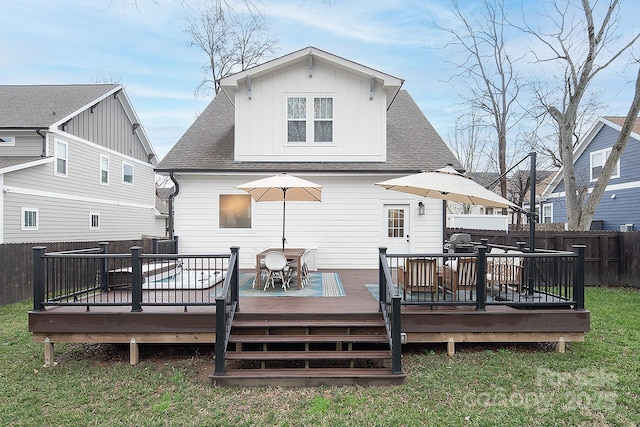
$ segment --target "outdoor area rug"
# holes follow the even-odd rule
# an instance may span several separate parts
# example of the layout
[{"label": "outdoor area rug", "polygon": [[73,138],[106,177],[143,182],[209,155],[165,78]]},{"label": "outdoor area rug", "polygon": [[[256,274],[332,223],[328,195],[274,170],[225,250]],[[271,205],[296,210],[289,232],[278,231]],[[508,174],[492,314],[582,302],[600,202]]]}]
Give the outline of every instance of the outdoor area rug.
[{"label": "outdoor area rug", "polygon": [[[274,288],[270,287],[265,291],[253,288],[254,277],[255,273],[241,273],[239,278],[240,292],[240,297],[273,297],[278,296],[301,297],[342,297],[346,295],[338,273],[325,273],[311,272],[309,280],[304,288],[298,289],[295,278],[291,281],[290,286],[287,290],[283,290],[280,283],[276,282]],[[264,286],[264,280],[261,285]]]}]

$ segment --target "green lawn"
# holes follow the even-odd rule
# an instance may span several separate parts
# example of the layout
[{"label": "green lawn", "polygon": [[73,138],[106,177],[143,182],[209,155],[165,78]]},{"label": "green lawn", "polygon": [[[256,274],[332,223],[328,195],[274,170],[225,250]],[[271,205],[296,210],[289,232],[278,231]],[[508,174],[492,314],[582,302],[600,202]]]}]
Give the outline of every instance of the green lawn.
[{"label": "green lawn", "polygon": [[408,374],[407,383],[399,387],[287,388],[214,388],[206,377],[213,369],[212,348],[141,346],[141,363],[134,367],[128,365],[128,346],[69,344],[56,345],[57,366],[43,369],[43,344],[32,342],[27,327],[27,313],[31,306],[29,302],[0,307],[0,426],[100,426],[158,425],[285,426],[400,426],[431,425],[494,426],[517,425],[553,426],[566,425],[640,425],[640,290],[587,288],[586,304],[591,313],[591,330],[584,343],[568,344],[566,354],[555,353],[552,346],[538,344],[470,345],[457,345],[457,355],[448,357],[444,345],[405,348],[402,362]]}]

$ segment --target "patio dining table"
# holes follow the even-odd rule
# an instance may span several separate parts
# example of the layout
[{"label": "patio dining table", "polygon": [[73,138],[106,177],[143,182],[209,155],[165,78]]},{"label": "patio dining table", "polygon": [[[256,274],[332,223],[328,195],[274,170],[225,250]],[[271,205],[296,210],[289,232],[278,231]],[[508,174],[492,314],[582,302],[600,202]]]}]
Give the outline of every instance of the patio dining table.
[{"label": "patio dining table", "polygon": [[257,289],[261,289],[261,277],[260,270],[261,260],[265,258],[266,254],[269,252],[276,251],[280,252],[284,254],[288,261],[294,261],[298,267],[296,272],[297,276],[297,289],[301,289],[301,283],[302,257],[306,250],[307,249],[301,248],[285,248],[284,250],[281,248],[270,248],[261,252],[256,255],[256,268],[255,285]]}]

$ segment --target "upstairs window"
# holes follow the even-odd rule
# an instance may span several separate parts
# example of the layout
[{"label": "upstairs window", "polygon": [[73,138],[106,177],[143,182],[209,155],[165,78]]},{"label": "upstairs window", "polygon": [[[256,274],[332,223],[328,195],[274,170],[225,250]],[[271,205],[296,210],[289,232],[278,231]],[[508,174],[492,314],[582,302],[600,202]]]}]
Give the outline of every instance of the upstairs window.
[{"label": "upstairs window", "polygon": [[123,163],[123,183],[128,184],[133,184],[134,182],[134,169],[133,165],[127,163]]},{"label": "upstairs window", "polygon": [[292,143],[322,143],[333,142],[333,97],[287,97],[287,142]]},{"label": "upstairs window", "polygon": [[100,155],[100,183],[103,184],[109,184],[109,157],[102,155]]},{"label": "upstairs window", "polygon": [[542,207],[542,215],[540,219],[540,222],[545,224],[552,223],[553,221],[553,205],[551,204],[543,204]]},{"label": "upstairs window", "polygon": [[56,158],[55,167],[55,174],[62,176],[67,176],[68,170],[67,171],[68,163],[68,146],[66,142],[60,141],[56,141],[55,150],[55,160]]},{"label": "upstairs window", "polygon": [[[595,151],[590,153],[590,181],[596,181],[599,177],[601,173],[605,163],[610,154],[612,149],[608,148],[603,150]],[[620,163],[619,160],[613,170],[610,178],[620,178]]]},{"label": "upstairs window", "polygon": [[15,146],[15,137],[13,136],[0,136],[0,146]]}]

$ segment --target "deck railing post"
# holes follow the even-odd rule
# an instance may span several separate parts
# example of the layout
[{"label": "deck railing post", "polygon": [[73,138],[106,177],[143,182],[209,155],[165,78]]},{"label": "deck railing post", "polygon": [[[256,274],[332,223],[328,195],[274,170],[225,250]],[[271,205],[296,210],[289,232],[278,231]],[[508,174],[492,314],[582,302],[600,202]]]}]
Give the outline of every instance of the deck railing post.
[{"label": "deck railing post", "polygon": [[395,294],[392,298],[392,323],[391,327],[392,343],[392,374],[402,374],[402,353],[401,330],[401,296]]},{"label": "deck railing post", "polygon": [[216,332],[215,341],[216,339],[215,348],[215,364],[214,371],[215,375],[223,375],[225,371],[226,334],[226,319],[227,321],[226,312],[226,296],[216,297],[216,324],[215,328]]},{"label": "deck railing post", "polygon": [[231,253],[230,262],[233,262],[233,267],[231,281],[231,291],[232,303],[235,303],[236,307],[236,311],[240,311],[239,300],[239,247],[235,246],[231,248]]},{"label": "deck railing post", "polygon": [[382,307],[386,306],[387,286],[390,285],[386,283],[386,277],[384,273],[383,263],[381,259],[386,258],[387,247],[379,247],[379,276],[378,280],[379,286],[379,300],[380,302],[379,307],[379,311],[382,311]]},{"label": "deck railing post", "polygon": [[105,256],[100,260],[100,279],[101,291],[106,292],[108,291],[108,258],[107,256],[109,252],[109,242],[100,242],[99,245],[101,249],[101,253]]},{"label": "deck railing post", "polygon": [[142,261],[140,256],[142,249],[140,246],[135,246],[130,248],[131,252],[132,284],[132,312],[141,312],[142,310],[141,304],[142,298]]},{"label": "deck railing post", "polygon": [[585,301],[584,290],[584,283],[585,257],[586,245],[573,245],[573,249],[577,256],[574,287],[574,298],[576,302],[576,306],[575,309],[581,311],[585,309],[584,303]]},{"label": "deck railing post", "polygon": [[476,282],[476,291],[477,301],[476,310],[480,311],[484,311],[486,308],[486,273],[487,269],[486,267],[487,259],[486,254],[487,246],[477,246],[477,261],[476,265],[477,269]]},{"label": "deck railing post", "polygon": [[179,247],[178,242],[179,244],[179,238],[178,236],[174,236],[173,241],[173,254],[178,254],[179,252]]},{"label": "deck railing post", "polygon": [[45,280],[44,273],[45,269],[44,262],[44,255],[47,248],[43,246],[36,247],[33,247],[33,311],[41,311],[45,310],[44,299],[45,292],[44,291]]}]

